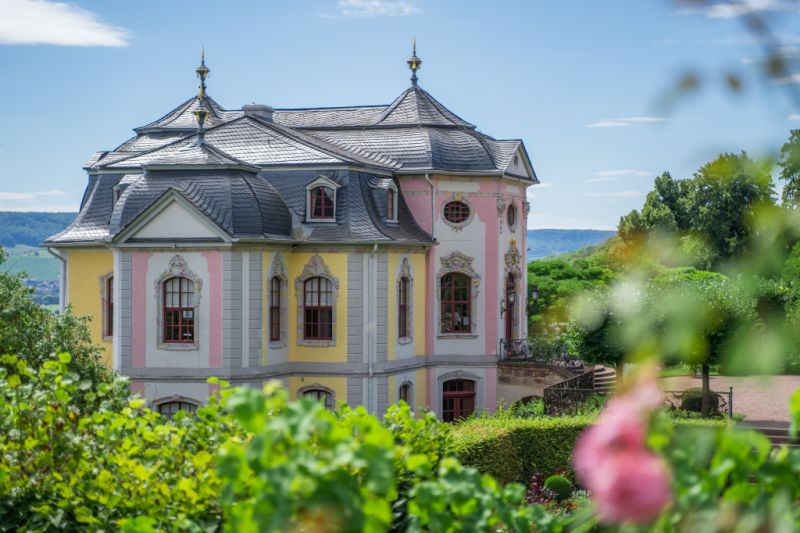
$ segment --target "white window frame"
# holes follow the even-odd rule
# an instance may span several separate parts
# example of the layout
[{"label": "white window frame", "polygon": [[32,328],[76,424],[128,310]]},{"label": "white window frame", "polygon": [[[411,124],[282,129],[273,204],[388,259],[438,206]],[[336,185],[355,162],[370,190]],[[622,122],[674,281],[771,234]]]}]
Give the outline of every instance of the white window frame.
[{"label": "white window frame", "polygon": [[[320,176],[306,186],[306,221],[311,222],[334,223],[336,222],[337,199],[337,191],[340,187],[340,185],[326,176]],[[316,218],[312,216],[311,201],[311,197],[312,191],[319,187],[325,187],[331,189],[333,193],[333,210],[334,214],[333,218]]]}]

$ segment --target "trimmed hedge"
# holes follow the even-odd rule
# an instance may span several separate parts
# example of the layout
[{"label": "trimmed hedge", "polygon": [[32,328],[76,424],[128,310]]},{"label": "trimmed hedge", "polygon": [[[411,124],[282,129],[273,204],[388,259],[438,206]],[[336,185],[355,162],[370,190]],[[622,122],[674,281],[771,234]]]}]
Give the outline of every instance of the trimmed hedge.
[{"label": "trimmed hedge", "polygon": [[[555,473],[559,469],[571,469],[573,448],[580,433],[596,420],[593,416],[522,419],[491,417],[470,419],[456,426],[453,431],[455,453],[463,464],[473,467],[484,473],[492,475],[502,483],[517,482],[528,484],[533,474],[538,473],[546,477]],[[722,420],[677,419],[672,421],[676,428],[722,427],[727,423]]]},{"label": "trimmed hedge", "polygon": [[494,476],[502,483],[515,481],[527,484],[533,474],[538,472],[544,476],[552,475],[560,468],[570,468],[573,449],[579,434],[594,421],[594,417],[577,416],[572,417],[520,419],[487,417],[468,420],[454,428],[455,451],[462,463]]}]

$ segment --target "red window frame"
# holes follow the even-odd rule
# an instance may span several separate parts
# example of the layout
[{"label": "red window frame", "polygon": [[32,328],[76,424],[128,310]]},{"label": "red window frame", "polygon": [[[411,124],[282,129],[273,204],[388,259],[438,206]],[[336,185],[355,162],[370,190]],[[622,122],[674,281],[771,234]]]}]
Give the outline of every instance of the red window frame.
[{"label": "red window frame", "polygon": [[324,407],[329,410],[333,410],[335,408],[333,395],[331,392],[321,389],[309,389],[302,392],[301,391],[301,395],[305,397],[310,397],[315,399],[323,403]]},{"label": "red window frame", "polygon": [[[180,277],[173,277],[164,281],[163,286],[163,342],[170,344],[190,344],[194,342],[195,334],[194,282],[188,278]],[[177,283],[177,291],[173,289]]]},{"label": "red window frame", "polygon": [[113,310],[113,276],[109,276],[105,282],[105,312],[106,316],[105,329],[104,333],[107,338],[113,336],[113,321],[114,317]]},{"label": "red window frame", "polygon": [[457,224],[463,223],[469,218],[470,212],[470,208],[466,203],[459,201],[452,201],[445,204],[443,213],[446,220],[452,223]]},{"label": "red window frame", "polygon": [[280,341],[281,335],[281,279],[277,276],[271,277],[270,288],[270,306],[269,310],[270,328],[270,341]]},{"label": "red window frame", "polygon": [[510,229],[513,229],[516,223],[516,208],[514,204],[510,204],[507,210],[507,222]]},{"label": "red window frame", "polygon": [[303,297],[304,307],[304,339],[311,340],[332,340],[333,336],[333,283],[325,277],[313,277],[306,280],[303,287],[304,293]]},{"label": "red window frame", "polygon": [[398,393],[398,399],[404,401],[410,405],[412,401],[412,385],[409,383],[405,383],[400,386]]},{"label": "red window frame", "polygon": [[441,290],[440,297],[441,303],[440,312],[440,319],[441,333],[445,334],[454,333],[470,333],[472,324],[471,317],[471,279],[466,275],[459,273],[448,273],[441,277]]},{"label": "red window frame", "polygon": [[398,289],[398,336],[402,338],[410,336],[408,327],[409,317],[408,293],[409,281],[407,277],[403,277],[399,280]]},{"label": "red window frame", "polygon": [[446,422],[456,421],[460,418],[469,416],[475,412],[475,381],[466,379],[454,379],[443,382],[442,407],[442,420]]},{"label": "red window frame", "polygon": [[322,186],[318,186],[310,190],[310,201],[311,199],[310,214],[311,218],[316,219],[335,219],[335,197],[336,191],[330,187]]},{"label": "red window frame", "polygon": [[390,187],[387,191],[387,219],[392,220],[396,219],[395,210],[395,191]]}]

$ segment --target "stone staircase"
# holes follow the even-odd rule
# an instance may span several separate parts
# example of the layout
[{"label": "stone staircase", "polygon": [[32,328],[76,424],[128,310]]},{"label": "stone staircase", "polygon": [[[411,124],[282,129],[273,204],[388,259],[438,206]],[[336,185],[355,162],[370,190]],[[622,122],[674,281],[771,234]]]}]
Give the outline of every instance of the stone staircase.
[{"label": "stone staircase", "polygon": [[786,445],[792,448],[800,448],[800,438],[793,439],[788,435],[789,423],[783,422],[761,421],[756,420],[752,421],[742,421],[739,426],[747,429],[751,429],[762,433],[772,442],[775,447]]},{"label": "stone staircase", "polygon": [[601,365],[596,365],[593,370],[594,374],[593,387],[596,392],[602,394],[609,394],[614,392],[617,380],[616,371],[612,368]]}]

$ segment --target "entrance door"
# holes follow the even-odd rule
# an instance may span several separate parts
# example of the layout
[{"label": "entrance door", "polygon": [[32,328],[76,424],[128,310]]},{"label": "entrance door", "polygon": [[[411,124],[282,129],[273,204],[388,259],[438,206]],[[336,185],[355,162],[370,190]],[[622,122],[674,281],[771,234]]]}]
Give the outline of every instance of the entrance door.
[{"label": "entrance door", "polygon": [[505,310],[505,333],[506,345],[510,347],[514,336],[514,313],[516,297],[516,280],[513,273],[509,273],[506,279]]}]

